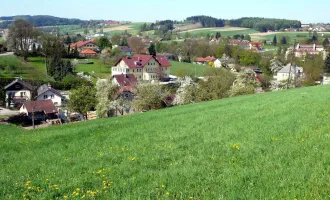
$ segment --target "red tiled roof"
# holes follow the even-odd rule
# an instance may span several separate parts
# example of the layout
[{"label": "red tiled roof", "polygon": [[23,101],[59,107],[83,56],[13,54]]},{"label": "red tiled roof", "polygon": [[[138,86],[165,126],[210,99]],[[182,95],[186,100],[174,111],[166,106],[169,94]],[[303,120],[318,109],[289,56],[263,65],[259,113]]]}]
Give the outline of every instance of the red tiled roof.
[{"label": "red tiled roof", "polygon": [[86,54],[94,55],[98,54],[94,51],[90,49],[87,49],[83,51],[82,50],[81,54]]},{"label": "red tiled roof", "polygon": [[87,40],[85,41],[79,41],[76,43],[71,44],[70,46],[71,48],[75,48],[76,45],[78,49],[79,48],[89,43],[91,43],[95,44],[93,40]]},{"label": "red tiled roof", "polygon": [[201,57],[197,57],[196,61],[199,62],[208,62],[216,60],[216,58],[212,56],[211,58],[211,56],[207,56],[206,58]]},{"label": "red tiled roof", "polygon": [[158,62],[161,66],[166,67],[167,67],[171,66],[167,59],[165,57],[161,56],[157,56],[155,57],[151,55],[148,55],[136,54],[133,56],[127,56],[120,59],[115,65],[115,66],[123,60],[129,68],[140,68],[146,65],[151,58],[155,58],[156,62]]},{"label": "red tiled roof", "polygon": [[169,61],[168,61],[166,57],[162,56],[156,56],[156,60],[159,62],[162,67],[170,67],[171,65]]},{"label": "red tiled roof", "polygon": [[114,75],[113,78],[115,78],[117,82],[120,86],[134,86],[138,82],[136,77],[132,74],[122,74],[118,75]]},{"label": "red tiled roof", "polygon": [[198,62],[206,62],[205,59],[206,58],[201,57],[197,57],[196,60]]},{"label": "red tiled roof", "polygon": [[27,101],[21,106],[25,106],[25,107],[29,113],[31,113],[33,108],[34,112],[39,112],[41,111],[45,113],[46,114],[56,113],[58,112],[57,109],[54,104],[52,100],[39,100],[35,101]]}]

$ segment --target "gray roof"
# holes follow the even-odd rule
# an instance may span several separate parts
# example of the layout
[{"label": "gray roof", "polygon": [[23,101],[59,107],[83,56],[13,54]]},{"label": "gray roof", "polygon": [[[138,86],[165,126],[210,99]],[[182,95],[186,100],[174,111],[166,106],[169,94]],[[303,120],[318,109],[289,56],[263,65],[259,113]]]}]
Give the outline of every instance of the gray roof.
[{"label": "gray roof", "polygon": [[63,98],[65,97],[58,91],[53,88],[50,88],[52,87],[48,84],[43,84],[45,85],[40,86],[37,91],[38,95],[39,96],[43,94],[48,91],[50,91],[55,94]]},{"label": "gray roof", "polygon": [[[288,64],[279,71],[278,73],[290,73],[290,69],[291,67],[291,72],[294,72],[294,64],[292,67],[290,63]],[[302,68],[297,66],[296,67],[296,72],[301,71],[302,71]]]},{"label": "gray roof", "polygon": [[19,78],[17,78],[9,84],[4,87],[4,89],[6,89],[15,84],[16,83],[18,83],[22,85],[30,90],[33,90],[34,89],[32,85],[31,84],[26,82]]}]

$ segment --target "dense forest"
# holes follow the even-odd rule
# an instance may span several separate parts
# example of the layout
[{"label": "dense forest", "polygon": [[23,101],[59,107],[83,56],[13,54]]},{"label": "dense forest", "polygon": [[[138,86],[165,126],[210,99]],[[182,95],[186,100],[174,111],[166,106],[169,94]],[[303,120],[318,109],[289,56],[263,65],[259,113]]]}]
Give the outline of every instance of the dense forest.
[{"label": "dense forest", "polygon": [[225,20],[221,19],[217,19],[209,16],[191,16],[193,17],[189,17],[185,20],[187,21],[195,23],[201,23],[203,27],[221,27],[225,26]]},{"label": "dense forest", "polygon": [[276,31],[274,30],[279,30],[292,27],[293,28],[300,28],[301,26],[301,22],[297,20],[276,19],[264,18],[242,18],[238,19],[230,20],[219,19],[207,16],[194,16],[186,18],[186,22],[199,23],[204,27],[222,27],[226,25],[237,27],[252,28],[258,31],[262,32],[266,32],[269,30]]},{"label": "dense forest", "polygon": [[22,18],[27,20],[32,24],[35,26],[49,26],[68,25],[79,25],[87,23],[87,21],[85,21],[78,19],[61,18],[52,16],[42,15],[31,16],[29,15],[17,15],[19,16],[1,17],[0,16],[0,21],[4,21],[2,22],[0,22],[0,28],[3,29],[8,28],[8,24],[9,25],[16,19]]},{"label": "dense forest", "polygon": [[174,24],[178,23],[180,22],[169,20],[164,20],[162,21],[156,21],[156,23],[153,23],[149,24],[145,23],[141,25],[140,30],[141,32],[146,31],[155,30],[155,34],[159,35],[163,35],[167,33],[169,32],[167,31],[172,31],[174,28]]}]

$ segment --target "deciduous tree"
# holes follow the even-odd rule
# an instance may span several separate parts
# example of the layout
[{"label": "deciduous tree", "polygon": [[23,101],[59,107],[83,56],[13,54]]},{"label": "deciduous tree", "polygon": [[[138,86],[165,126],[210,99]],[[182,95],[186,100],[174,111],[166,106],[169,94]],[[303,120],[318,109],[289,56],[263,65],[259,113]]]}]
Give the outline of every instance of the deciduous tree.
[{"label": "deciduous tree", "polygon": [[76,112],[83,114],[87,119],[87,112],[95,109],[97,101],[96,98],[96,92],[95,88],[86,86],[83,86],[75,90],[72,90],[70,94],[70,99],[68,105],[68,107],[71,111]]}]

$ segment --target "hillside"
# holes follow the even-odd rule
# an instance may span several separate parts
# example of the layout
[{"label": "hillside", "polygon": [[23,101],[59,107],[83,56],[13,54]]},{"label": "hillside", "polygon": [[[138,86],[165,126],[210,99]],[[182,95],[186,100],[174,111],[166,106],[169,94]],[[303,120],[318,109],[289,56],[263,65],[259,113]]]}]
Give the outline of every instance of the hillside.
[{"label": "hillside", "polygon": [[78,19],[64,18],[57,17],[45,15],[37,15],[33,16],[29,15],[16,15],[18,16],[14,16],[0,17],[0,28],[8,28],[8,25],[12,23],[14,20],[22,18],[27,20],[32,24],[35,26],[50,26],[69,25],[80,25],[86,23],[87,21],[82,20]]},{"label": "hillside", "polygon": [[99,199],[328,199],[330,191],[329,175],[330,171],[330,142],[329,137],[330,127],[329,123],[330,113],[330,86],[318,86],[299,89],[245,96],[154,111],[129,116],[78,123],[30,131],[25,131],[14,127],[0,126],[0,147],[1,155],[0,183],[1,199],[14,199],[34,197],[38,199],[72,199],[85,197],[90,200],[93,196]]}]

